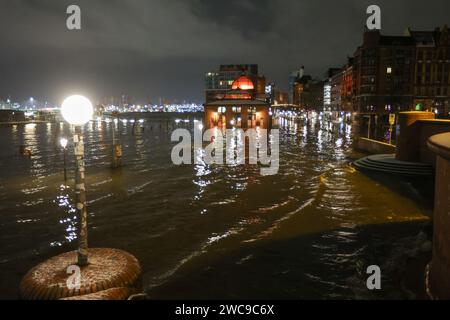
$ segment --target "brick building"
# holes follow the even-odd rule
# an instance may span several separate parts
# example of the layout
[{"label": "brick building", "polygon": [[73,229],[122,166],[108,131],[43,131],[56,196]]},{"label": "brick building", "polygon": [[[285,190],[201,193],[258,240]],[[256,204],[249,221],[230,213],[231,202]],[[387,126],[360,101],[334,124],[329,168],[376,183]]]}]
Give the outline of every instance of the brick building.
[{"label": "brick building", "polygon": [[355,51],[353,65],[353,103],[355,111],[364,114],[385,114],[395,112],[411,110],[424,110],[433,111],[442,116],[448,116],[450,111],[449,104],[450,84],[449,65],[450,57],[450,45],[448,27],[444,26],[433,31],[415,31],[407,29],[404,36],[389,36],[381,35],[379,31],[365,31],[363,44]]},{"label": "brick building", "polygon": [[412,92],[413,88],[414,68],[415,44],[411,37],[403,36],[387,36],[381,35],[379,31],[365,31],[363,43],[356,51],[354,55],[353,67],[354,95],[353,101],[355,110],[361,114],[378,114],[394,112],[406,110],[410,110],[413,103],[413,96]]},{"label": "brick building", "polygon": [[437,28],[433,31],[413,31],[408,28],[406,34],[414,39],[416,47],[414,74],[414,90],[413,88],[414,99],[413,104],[416,109],[431,110],[440,115],[449,115],[450,110],[449,106],[450,84],[450,44],[448,28],[449,27],[445,26],[441,28]]},{"label": "brick building", "polygon": [[265,92],[265,78],[258,75],[258,69],[257,65],[222,65],[219,72],[211,72],[206,74],[206,86],[205,90],[206,101],[204,105],[205,111],[204,125],[208,129],[216,127],[226,129],[237,128],[241,128],[245,129],[259,127],[265,129],[270,129],[271,125],[271,117],[269,97]]}]

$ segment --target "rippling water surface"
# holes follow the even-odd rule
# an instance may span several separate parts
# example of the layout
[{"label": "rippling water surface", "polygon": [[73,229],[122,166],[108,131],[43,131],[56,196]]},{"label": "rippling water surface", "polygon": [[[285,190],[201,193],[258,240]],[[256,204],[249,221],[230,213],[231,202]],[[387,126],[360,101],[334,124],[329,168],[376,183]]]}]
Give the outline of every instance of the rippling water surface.
[{"label": "rippling water surface", "polygon": [[[150,118],[135,126],[146,128],[133,134],[133,123],[119,122],[117,129],[124,148],[123,169],[110,170],[110,155],[113,123],[93,122],[85,127],[90,246],[121,248],[134,254],[143,264],[145,288],[151,297],[158,298],[364,298],[374,295],[365,290],[365,267],[373,264],[384,265],[393,259],[392,246],[396,242],[418,233],[430,210],[410,182],[386,177],[382,183],[354,170],[349,163],[361,155],[352,149],[353,138],[351,125],[337,125],[330,131],[318,121],[282,122],[280,126],[280,170],[278,175],[262,177],[257,166],[211,166],[204,164],[174,167],[170,158],[172,146],[170,135],[173,127],[192,127],[192,116],[190,124],[170,118],[160,120]],[[16,298],[19,281],[28,269],[50,256],[76,248],[77,220],[74,212],[73,173],[73,155],[69,146],[69,180],[66,186],[63,180],[63,155],[58,143],[60,136],[70,136],[70,127],[55,123],[0,126],[0,298]],[[401,296],[400,289],[394,277],[388,273],[381,297],[388,298]],[[20,144],[33,151],[30,159],[17,155]]]}]

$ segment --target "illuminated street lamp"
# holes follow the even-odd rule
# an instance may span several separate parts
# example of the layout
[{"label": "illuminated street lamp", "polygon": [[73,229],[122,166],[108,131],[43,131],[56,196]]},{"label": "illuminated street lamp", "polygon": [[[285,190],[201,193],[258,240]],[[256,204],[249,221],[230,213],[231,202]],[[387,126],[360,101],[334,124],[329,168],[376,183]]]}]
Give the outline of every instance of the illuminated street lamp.
[{"label": "illuminated street lamp", "polygon": [[65,138],[61,138],[60,140],[60,144],[63,149],[64,168],[64,181],[67,182],[67,176],[66,159],[66,149],[68,144],[68,140]]},{"label": "illuminated street lamp", "polygon": [[65,138],[61,138],[60,141],[61,146],[65,149],[66,149],[68,142],[69,141]]},{"label": "illuminated street lamp", "polygon": [[75,130],[73,138],[74,142],[74,151],[76,159],[76,176],[75,180],[76,188],[76,208],[80,218],[79,233],[78,264],[80,266],[84,266],[88,265],[88,246],[87,223],[86,193],[85,184],[84,148],[83,137],[81,133],[81,127],[91,120],[93,113],[93,107],[91,102],[85,97],[78,95],[74,95],[65,99],[61,107],[61,112],[64,119],[70,124],[74,126]]}]

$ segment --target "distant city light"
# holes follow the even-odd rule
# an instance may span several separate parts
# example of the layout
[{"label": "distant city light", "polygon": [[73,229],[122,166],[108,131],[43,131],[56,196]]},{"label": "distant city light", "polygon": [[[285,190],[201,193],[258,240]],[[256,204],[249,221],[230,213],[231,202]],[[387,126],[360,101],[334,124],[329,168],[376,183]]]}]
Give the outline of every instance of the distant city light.
[{"label": "distant city light", "polygon": [[122,105],[120,106],[112,104],[105,106],[105,112],[116,112],[120,113],[133,112],[163,112],[184,113],[188,113],[203,112],[204,110],[203,105],[192,103],[185,103],[181,104],[175,104],[153,105],[133,105],[135,104],[129,105]]}]

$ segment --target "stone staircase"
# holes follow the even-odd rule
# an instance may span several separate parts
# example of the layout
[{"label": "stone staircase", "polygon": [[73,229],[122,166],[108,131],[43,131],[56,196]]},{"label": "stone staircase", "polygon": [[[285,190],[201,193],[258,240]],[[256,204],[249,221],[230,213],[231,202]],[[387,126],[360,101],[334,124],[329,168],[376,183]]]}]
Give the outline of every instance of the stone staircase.
[{"label": "stone staircase", "polygon": [[372,155],[358,160],[353,163],[353,166],[362,171],[374,171],[389,174],[393,174],[407,176],[413,176],[432,177],[434,174],[434,168],[430,165],[422,163],[400,161],[395,158],[395,154],[379,154],[377,155]]}]

